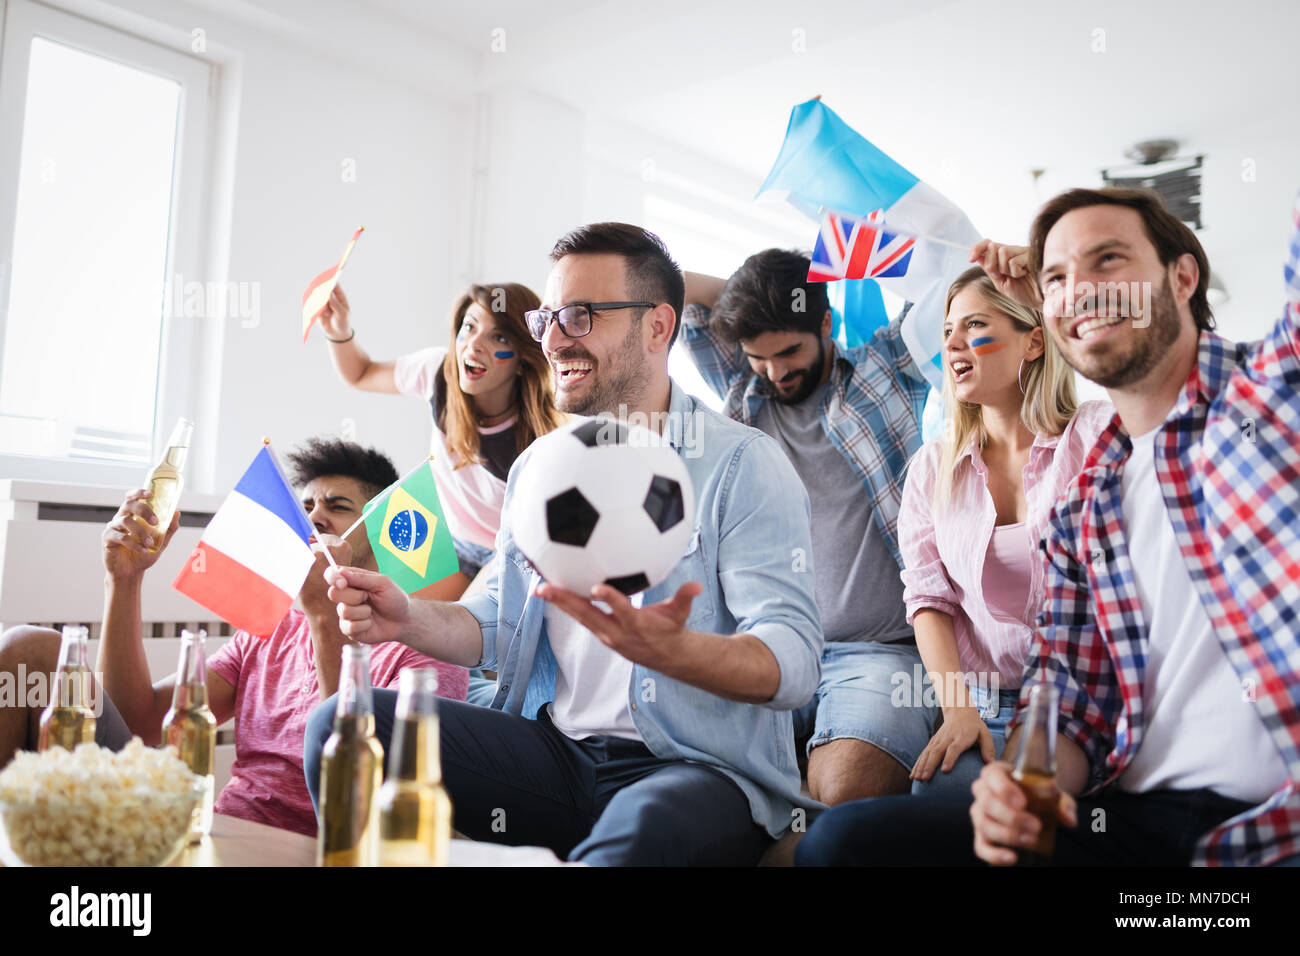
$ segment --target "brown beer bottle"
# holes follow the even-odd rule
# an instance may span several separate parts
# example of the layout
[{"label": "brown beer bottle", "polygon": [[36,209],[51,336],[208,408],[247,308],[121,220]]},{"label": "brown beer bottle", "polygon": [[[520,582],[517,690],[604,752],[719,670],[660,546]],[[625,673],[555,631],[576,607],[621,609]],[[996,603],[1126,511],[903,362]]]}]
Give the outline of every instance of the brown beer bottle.
[{"label": "brown beer bottle", "polygon": [[1032,846],[1017,848],[1019,866],[1039,866],[1051,864],[1058,820],[1058,792],[1055,780],[1056,767],[1055,749],[1059,693],[1054,685],[1039,683],[1031,689],[1027,715],[1019,744],[1012,776],[1027,798],[1027,811],[1038,817],[1042,825],[1037,839]]}]

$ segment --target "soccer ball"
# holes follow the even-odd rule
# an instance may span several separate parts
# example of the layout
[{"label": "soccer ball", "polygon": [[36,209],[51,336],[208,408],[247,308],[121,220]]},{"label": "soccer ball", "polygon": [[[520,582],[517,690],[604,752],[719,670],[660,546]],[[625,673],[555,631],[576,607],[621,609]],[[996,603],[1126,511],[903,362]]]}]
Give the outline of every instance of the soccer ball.
[{"label": "soccer ball", "polygon": [[684,463],[671,445],[651,430],[606,418],[592,418],[560,428],[536,440],[515,483],[507,519],[518,548],[546,581],[588,597],[593,586],[604,582],[629,596],[660,583],[683,557],[693,526],[694,505],[692,485]]}]

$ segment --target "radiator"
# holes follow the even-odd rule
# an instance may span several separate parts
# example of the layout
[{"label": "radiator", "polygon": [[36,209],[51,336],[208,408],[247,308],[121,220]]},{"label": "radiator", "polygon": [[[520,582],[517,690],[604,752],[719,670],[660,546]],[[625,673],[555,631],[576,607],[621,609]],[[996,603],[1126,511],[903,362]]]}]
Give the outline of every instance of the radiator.
[{"label": "radiator", "polygon": [[[0,623],[0,630],[19,624],[31,624],[59,629],[65,624],[82,625],[90,630],[90,662],[97,661],[103,599],[102,531],[119,507],[126,492],[119,489],[52,482],[0,479]],[[151,675],[155,681],[176,672],[182,628],[207,630],[206,654],[212,655],[233,633],[225,622],[212,620],[210,612],[171,588],[171,583],[187,559],[221,500],[220,496],[184,493],[181,499],[182,524],[154,567],[146,574],[142,594],[143,641]],[[218,790],[227,782],[234,755],[232,722],[218,729],[216,784]]]}]

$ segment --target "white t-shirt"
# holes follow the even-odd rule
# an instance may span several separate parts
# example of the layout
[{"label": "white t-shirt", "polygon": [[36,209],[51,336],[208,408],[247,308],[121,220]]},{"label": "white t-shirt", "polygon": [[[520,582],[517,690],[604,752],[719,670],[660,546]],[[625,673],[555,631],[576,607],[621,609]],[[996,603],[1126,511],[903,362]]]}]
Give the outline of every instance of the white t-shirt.
[{"label": "white t-shirt", "polygon": [[1133,450],[1122,474],[1122,510],[1137,591],[1150,637],[1142,697],[1145,715],[1145,733],[1135,757],[1118,781],[1120,788],[1133,793],[1164,789],[1192,790],[1206,787],[1225,797],[1253,803],[1263,802],[1287,780],[1287,771],[1249,695],[1224,652],[1190,576],[1165,505],[1153,460],[1157,430],[1132,438]]},{"label": "white t-shirt", "polygon": [[[544,621],[551,648],[557,662],[555,699],[548,707],[554,725],[569,738],[577,740],[596,735],[612,736],[639,741],[643,739],[633,723],[629,702],[633,663],[605,645],[588,630],[562,610],[548,603],[544,610]],[[640,608],[643,593],[631,597],[632,604]]]},{"label": "white t-shirt", "polygon": [[[456,461],[446,444],[446,437],[434,419],[431,443],[431,466],[448,526],[453,536],[490,549],[494,547],[504,502],[506,483],[479,464],[471,464],[459,469],[454,468]],[[399,393],[428,402],[432,399],[436,380],[442,373],[442,365],[447,352],[446,347],[431,347],[396,359],[394,370],[395,385]],[[513,419],[492,427],[479,429],[481,436],[512,430],[517,419]]]}]

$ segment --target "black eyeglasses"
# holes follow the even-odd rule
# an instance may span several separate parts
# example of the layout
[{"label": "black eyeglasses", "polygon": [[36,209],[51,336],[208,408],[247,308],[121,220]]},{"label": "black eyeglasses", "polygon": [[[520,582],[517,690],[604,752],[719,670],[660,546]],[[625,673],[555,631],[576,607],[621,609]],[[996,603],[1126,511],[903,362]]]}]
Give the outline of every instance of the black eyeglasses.
[{"label": "black eyeglasses", "polygon": [[567,337],[576,338],[588,335],[592,327],[592,315],[596,312],[628,308],[654,308],[656,303],[642,301],[630,302],[587,302],[571,303],[556,310],[540,309],[525,311],[525,319],[530,333],[535,340],[541,341],[552,319],[557,322],[561,330]]}]

